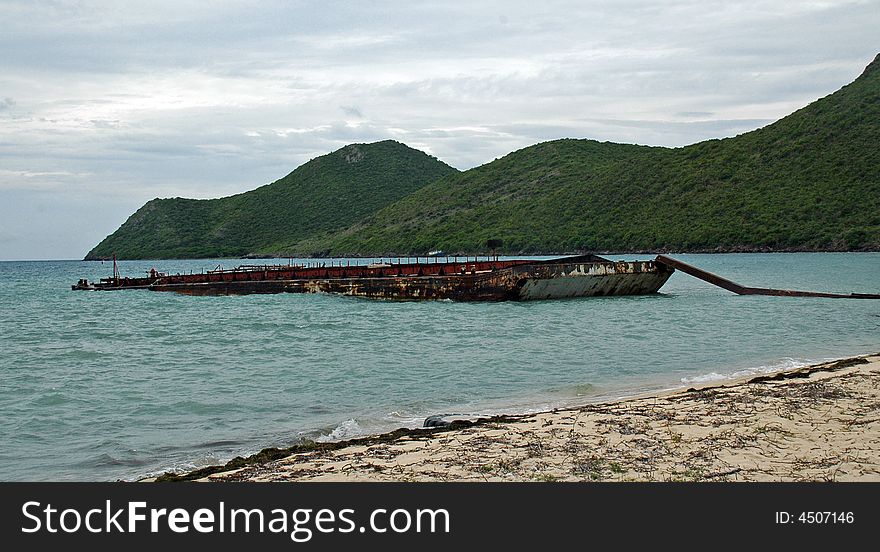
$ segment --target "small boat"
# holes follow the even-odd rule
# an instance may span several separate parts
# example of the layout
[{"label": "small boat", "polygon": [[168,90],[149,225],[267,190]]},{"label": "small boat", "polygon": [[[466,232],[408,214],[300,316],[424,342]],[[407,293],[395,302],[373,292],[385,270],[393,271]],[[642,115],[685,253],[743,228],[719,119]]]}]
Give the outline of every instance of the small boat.
[{"label": "small boat", "polygon": [[291,265],[247,265],[225,270],[221,268],[197,274],[167,274],[154,271],[146,278],[122,278],[114,261],[114,276],[94,283],[82,278],[72,289],[106,291],[136,289],[176,292],[191,295],[225,295],[271,293],[332,293],[350,296],[396,300],[515,301],[613,295],[640,295],[656,293],[676,269],[654,261],[615,261],[589,254],[548,260],[480,258],[430,258],[425,262],[402,260],[360,265],[338,262]]}]

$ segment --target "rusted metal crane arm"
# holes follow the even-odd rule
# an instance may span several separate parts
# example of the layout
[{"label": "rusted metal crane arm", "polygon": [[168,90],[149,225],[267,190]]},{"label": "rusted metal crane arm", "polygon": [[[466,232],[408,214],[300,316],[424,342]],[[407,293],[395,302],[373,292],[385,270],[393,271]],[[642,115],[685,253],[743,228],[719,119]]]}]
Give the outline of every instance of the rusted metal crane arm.
[{"label": "rusted metal crane arm", "polygon": [[739,295],[757,295],[780,296],[811,297],[838,298],[880,299],[880,294],[865,294],[859,293],[843,294],[819,292],[765,288],[759,288],[743,286],[737,283],[679,260],[663,255],[657,255],[655,262],[678,270]]}]

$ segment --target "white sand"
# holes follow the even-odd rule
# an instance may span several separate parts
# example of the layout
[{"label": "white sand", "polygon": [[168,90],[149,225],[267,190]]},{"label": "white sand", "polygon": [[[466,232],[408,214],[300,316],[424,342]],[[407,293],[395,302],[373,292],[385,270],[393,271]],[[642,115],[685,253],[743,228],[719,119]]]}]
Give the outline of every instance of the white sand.
[{"label": "white sand", "polygon": [[880,480],[880,354],[802,368],[782,373],[785,377],[762,381],[758,378],[675,393],[524,416],[448,431],[423,430],[414,435],[372,444],[352,444],[336,450],[299,453],[270,463],[212,475],[202,480],[299,481],[735,481],[811,481]]}]

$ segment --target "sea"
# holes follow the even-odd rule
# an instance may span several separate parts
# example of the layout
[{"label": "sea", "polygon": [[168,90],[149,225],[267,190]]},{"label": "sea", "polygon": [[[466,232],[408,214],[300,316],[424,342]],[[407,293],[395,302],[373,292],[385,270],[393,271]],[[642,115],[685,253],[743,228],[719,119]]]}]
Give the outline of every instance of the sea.
[{"label": "sea", "polygon": [[[113,292],[70,291],[78,278],[98,279],[112,274],[112,263],[73,261],[0,262],[0,481],[102,481],[129,480],[221,463],[272,446],[287,446],[307,440],[338,440],[421,425],[428,415],[445,414],[466,416],[533,412],[778,371],[817,362],[880,351],[880,300],[737,296],[677,271],[656,295],[573,299],[516,303],[396,302],[318,294],[296,294],[200,297],[136,290]],[[682,254],[675,257],[748,286],[839,292],[880,293],[880,253],[765,253],[761,254]],[[171,273],[189,273],[255,262],[232,259],[120,261],[121,274],[138,277],[152,268]],[[654,255],[624,255],[614,259],[651,259]],[[379,259],[349,259],[341,262],[368,263]],[[288,258],[259,262],[287,264]],[[331,261],[294,259],[294,263]]]}]

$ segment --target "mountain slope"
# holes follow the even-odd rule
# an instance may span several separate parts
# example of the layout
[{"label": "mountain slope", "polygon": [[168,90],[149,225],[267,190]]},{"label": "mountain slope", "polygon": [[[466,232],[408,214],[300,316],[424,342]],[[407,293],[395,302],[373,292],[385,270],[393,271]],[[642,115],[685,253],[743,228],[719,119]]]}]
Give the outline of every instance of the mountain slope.
[{"label": "mountain slope", "polygon": [[238,195],[213,200],[198,200],[178,198],[152,200],[139,209],[117,230],[88,253],[86,259],[106,258],[116,253],[119,258],[181,258],[238,256],[246,254],[274,253],[293,246],[304,239],[343,228],[357,221],[440,177],[458,171],[422,152],[393,141],[388,140],[370,144],[354,144],[310,161],[278,181]]},{"label": "mountain slope", "polygon": [[682,148],[648,147],[565,139],[539,144],[510,154],[484,166],[442,178],[338,234],[302,243],[302,251],[329,250],[331,254],[408,253],[440,248],[449,251],[483,251],[488,238],[504,239],[506,252],[620,251],[631,250],[880,249],[880,54],[855,82],[764,128],[732,138],[706,141]]}]

